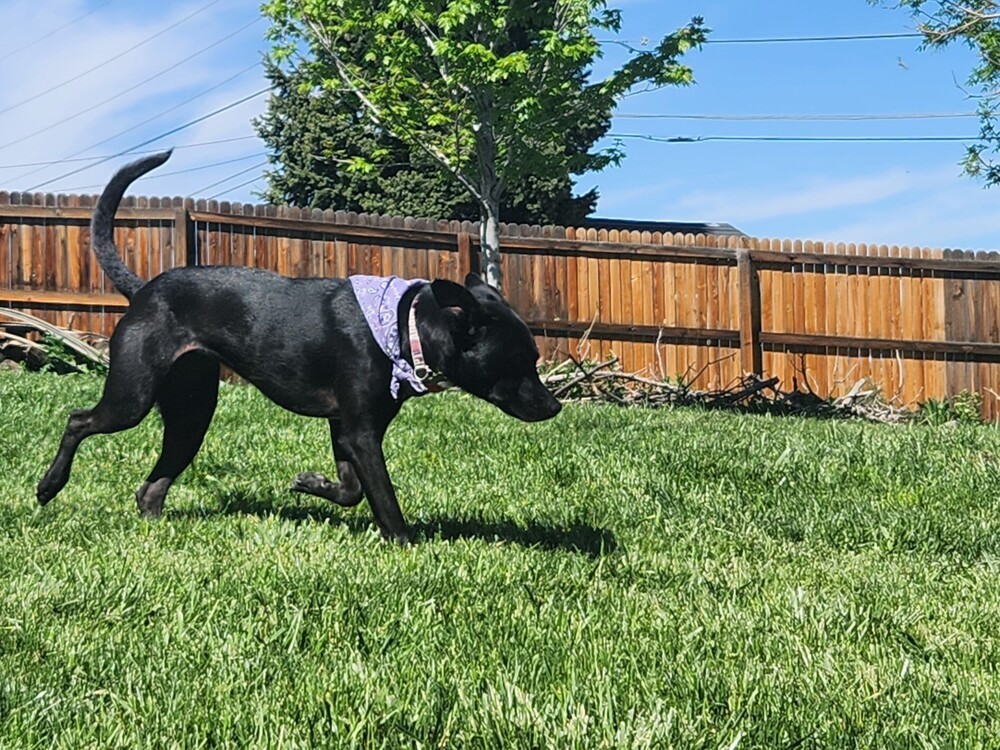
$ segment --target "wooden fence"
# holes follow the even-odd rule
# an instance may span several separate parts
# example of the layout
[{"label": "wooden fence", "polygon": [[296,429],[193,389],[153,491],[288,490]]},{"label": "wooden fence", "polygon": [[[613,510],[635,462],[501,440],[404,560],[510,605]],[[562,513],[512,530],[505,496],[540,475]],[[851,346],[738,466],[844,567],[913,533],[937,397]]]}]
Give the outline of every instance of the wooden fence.
[{"label": "wooden fence", "polygon": [[[721,389],[748,372],[779,376],[785,387],[809,388],[821,396],[841,394],[865,378],[903,406],[969,392],[981,394],[986,418],[1000,419],[1000,255],[956,251],[622,231],[506,226],[503,231],[505,294],[535,332],[544,357],[618,355],[625,369],[693,381],[696,387]],[[284,274],[341,276],[357,273],[460,279],[477,265],[478,238],[471,224],[163,198],[140,198],[123,201],[115,236],[129,266],[145,279],[179,265],[235,264],[267,268]],[[0,305],[17,307],[63,326],[109,335],[127,304],[109,285],[89,249],[89,220],[94,197],[0,194]]]}]

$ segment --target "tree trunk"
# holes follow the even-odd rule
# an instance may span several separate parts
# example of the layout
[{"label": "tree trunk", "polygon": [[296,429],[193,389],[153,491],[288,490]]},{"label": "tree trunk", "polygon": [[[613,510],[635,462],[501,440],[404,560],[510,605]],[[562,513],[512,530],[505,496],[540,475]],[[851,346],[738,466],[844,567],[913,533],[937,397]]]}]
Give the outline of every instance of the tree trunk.
[{"label": "tree trunk", "polygon": [[480,225],[480,267],[487,283],[499,291],[502,290],[502,275],[500,249],[499,201],[491,196],[486,196],[483,202]]},{"label": "tree trunk", "polygon": [[477,106],[480,122],[474,129],[476,154],[478,164],[481,213],[480,224],[481,272],[488,284],[502,292],[502,277],[500,247],[500,204],[504,189],[503,178],[498,174],[497,165],[498,151],[493,119],[493,100],[488,90],[477,92]]}]

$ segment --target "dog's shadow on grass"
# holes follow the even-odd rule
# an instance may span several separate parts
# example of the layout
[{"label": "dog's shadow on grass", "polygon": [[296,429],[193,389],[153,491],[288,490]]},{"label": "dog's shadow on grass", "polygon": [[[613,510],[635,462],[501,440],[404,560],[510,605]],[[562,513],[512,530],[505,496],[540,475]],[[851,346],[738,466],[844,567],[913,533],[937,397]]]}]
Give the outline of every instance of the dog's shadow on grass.
[{"label": "dog's shadow on grass", "polygon": [[471,539],[480,539],[549,550],[560,550],[583,554],[595,559],[612,553],[618,548],[613,534],[609,529],[596,528],[588,524],[576,523],[558,527],[534,523],[522,527],[510,521],[488,521],[480,519],[464,519],[443,518],[414,524],[419,541],[438,539],[444,540]]},{"label": "dog's shadow on grass", "polygon": [[[595,559],[612,553],[618,548],[612,531],[582,523],[575,523],[559,527],[535,523],[522,527],[510,521],[491,521],[473,518],[444,518],[413,523],[417,544],[441,540],[478,539],[549,550],[560,550],[583,554]],[[334,506],[289,504],[276,495],[252,495],[237,490],[220,496],[218,507],[195,510],[167,510],[167,515],[176,517],[203,518],[220,515],[246,515],[261,518],[278,518],[295,523],[320,523],[346,527],[355,533],[365,532],[372,526],[370,513],[345,511]]]}]

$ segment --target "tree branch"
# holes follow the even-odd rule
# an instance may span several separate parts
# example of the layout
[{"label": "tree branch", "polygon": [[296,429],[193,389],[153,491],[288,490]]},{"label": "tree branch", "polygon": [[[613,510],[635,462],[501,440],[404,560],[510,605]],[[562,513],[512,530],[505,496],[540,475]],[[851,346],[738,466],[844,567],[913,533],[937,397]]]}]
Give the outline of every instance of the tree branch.
[{"label": "tree branch", "polygon": [[[326,50],[334,64],[339,79],[358,99],[377,125],[391,131],[388,127],[380,108],[371,100],[352,77],[348,68],[336,47],[326,33],[322,26],[303,11],[303,17],[312,34]],[[469,177],[453,165],[446,155],[423,139],[415,137],[412,133],[404,133],[409,140],[439,163],[459,181],[481,204],[485,201],[479,189]]]}]

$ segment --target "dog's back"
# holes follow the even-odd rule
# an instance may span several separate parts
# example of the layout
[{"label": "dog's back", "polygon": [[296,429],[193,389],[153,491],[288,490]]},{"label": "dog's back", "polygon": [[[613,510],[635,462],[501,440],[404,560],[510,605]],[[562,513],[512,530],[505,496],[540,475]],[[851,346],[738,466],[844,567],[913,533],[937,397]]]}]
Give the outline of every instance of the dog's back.
[{"label": "dog's back", "polygon": [[174,269],[154,278],[140,288],[111,341],[114,348],[120,346],[119,336],[158,342],[158,347],[171,350],[168,355],[172,360],[191,350],[212,356],[263,391],[270,398],[283,407],[308,416],[327,416],[334,397],[330,391],[331,378],[343,366],[345,352],[355,352],[359,345],[364,348],[369,337],[349,283],[345,279],[289,278],[265,270],[239,267],[211,266]]}]

